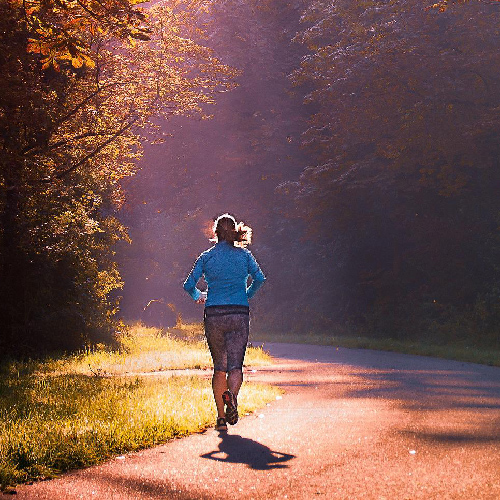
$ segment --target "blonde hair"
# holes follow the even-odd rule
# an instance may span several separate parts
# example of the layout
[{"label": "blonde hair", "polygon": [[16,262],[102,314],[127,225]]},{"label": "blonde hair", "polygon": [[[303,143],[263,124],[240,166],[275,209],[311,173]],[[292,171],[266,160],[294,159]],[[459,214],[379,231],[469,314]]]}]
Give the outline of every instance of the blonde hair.
[{"label": "blonde hair", "polygon": [[225,241],[236,246],[245,247],[251,243],[252,229],[248,226],[247,226],[242,222],[237,223],[234,217],[228,213],[225,213],[216,218],[213,225],[213,231],[214,237],[210,240],[216,242]]}]

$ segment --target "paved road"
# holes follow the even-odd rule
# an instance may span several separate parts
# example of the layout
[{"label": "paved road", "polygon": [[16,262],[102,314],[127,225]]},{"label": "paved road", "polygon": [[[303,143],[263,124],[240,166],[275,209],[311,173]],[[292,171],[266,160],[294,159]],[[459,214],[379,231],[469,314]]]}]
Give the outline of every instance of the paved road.
[{"label": "paved road", "polygon": [[500,368],[383,352],[285,344],[267,344],[267,348],[278,358],[275,365],[246,375],[250,379],[278,384],[286,390],[285,396],[254,415],[243,419],[224,436],[212,430],[108,462],[103,465],[68,474],[58,479],[18,488],[17,498],[63,500],[100,498],[107,500],[130,499],[332,499],[458,499],[463,500],[500,499]]}]

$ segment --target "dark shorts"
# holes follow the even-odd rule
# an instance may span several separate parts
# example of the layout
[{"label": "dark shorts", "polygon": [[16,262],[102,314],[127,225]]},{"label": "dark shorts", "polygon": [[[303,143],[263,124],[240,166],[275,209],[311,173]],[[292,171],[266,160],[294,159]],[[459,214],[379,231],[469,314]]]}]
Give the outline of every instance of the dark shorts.
[{"label": "dark shorts", "polygon": [[244,306],[227,305],[225,306],[209,306],[205,308],[204,319],[205,333],[214,364],[214,370],[226,372],[242,369],[249,333],[249,308]]}]

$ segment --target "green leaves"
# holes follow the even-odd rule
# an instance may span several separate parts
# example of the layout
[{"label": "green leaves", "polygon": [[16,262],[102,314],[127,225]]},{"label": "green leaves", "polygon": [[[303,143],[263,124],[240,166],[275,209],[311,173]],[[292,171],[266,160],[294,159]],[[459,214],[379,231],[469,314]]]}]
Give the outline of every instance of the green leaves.
[{"label": "green leaves", "polygon": [[[295,193],[297,204],[309,226],[331,228],[330,244],[335,246],[346,271],[335,275],[336,286],[340,287],[351,315],[361,323],[368,317],[374,321],[369,328],[418,329],[417,324],[427,329],[432,321],[425,314],[419,315],[430,304],[440,303],[440,309],[432,308],[435,323],[447,321],[451,310],[470,307],[476,297],[498,281],[497,272],[484,260],[486,255],[498,253],[491,242],[496,232],[494,216],[500,208],[496,191],[500,181],[497,165],[498,116],[494,116],[499,97],[497,69],[499,65],[497,27],[500,19],[495,6],[471,2],[445,2],[428,9],[420,1],[388,2],[383,1],[355,2],[339,0],[314,2],[304,14],[305,28],[296,36],[309,50],[293,77],[298,87],[307,88],[306,102],[315,108],[303,137],[314,161],[303,173]],[[318,232],[312,232],[312,241],[318,238]]]},{"label": "green leaves", "polygon": [[[162,2],[144,12],[136,1],[110,0],[99,2],[92,0],[28,0],[24,2],[12,2],[0,5],[0,42],[5,49],[0,86],[0,209],[4,215],[0,217],[0,313],[6,320],[0,334],[0,352],[31,345],[43,349],[77,344],[88,338],[109,335],[115,325],[116,301],[109,296],[123,285],[114,260],[113,245],[120,240],[130,241],[126,230],[114,216],[125,198],[120,182],[137,170],[136,162],[142,154],[142,131],[155,117],[188,114],[203,114],[203,105],[213,102],[215,90],[231,87],[233,71],[219,62],[210,51],[191,40],[187,35],[196,32],[196,11],[203,1],[169,2],[170,10]],[[69,336],[73,342],[63,341]]]}]

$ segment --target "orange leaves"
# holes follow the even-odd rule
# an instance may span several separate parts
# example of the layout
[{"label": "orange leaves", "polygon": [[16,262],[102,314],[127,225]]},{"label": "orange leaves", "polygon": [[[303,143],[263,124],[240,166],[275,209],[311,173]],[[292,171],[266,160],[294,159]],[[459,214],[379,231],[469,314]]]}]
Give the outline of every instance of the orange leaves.
[{"label": "orange leaves", "polygon": [[448,6],[448,0],[443,0],[429,6],[428,9],[437,9],[441,12],[445,12],[447,10]]},{"label": "orange leaves", "polygon": [[[37,56],[43,70],[51,68],[61,73],[61,77],[54,77],[54,85],[62,87],[55,92],[54,102],[58,107],[51,109],[55,121],[48,141],[42,144],[35,141],[25,148],[32,154],[49,154],[58,166],[43,177],[49,182],[94,168],[96,176],[113,183],[134,171],[130,165],[140,156],[140,138],[136,131],[145,126],[153,115],[191,115],[208,116],[203,107],[214,102],[214,93],[233,86],[234,70],[220,63],[209,49],[198,44],[184,35],[196,31],[196,16],[206,11],[202,8],[210,3],[206,0],[177,1],[171,0],[157,3],[144,12],[137,9],[138,2],[129,0],[104,0],[100,2],[85,0],[27,0],[26,8],[19,18],[30,34],[26,39],[26,51]],[[104,163],[101,167],[94,165],[97,158]]]},{"label": "orange leaves", "polygon": [[146,17],[140,8],[134,6],[141,2],[134,0],[108,0],[104,2],[97,2],[93,0],[81,0],[77,2],[70,0],[28,0],[23,4],[25,23],[30,33],[30,41],[27,48],[29,52],[37,53],[46,56],[42,61],[43,68],[53,67],[57,69],[66,62],[70,62],[70,67],[77,69],[84,67],[94,68],[94,47],[100,38],[131,39],[145,41],[149,40],[149,27],[144,24]]},{"label": "orange leaves", "polygon": [[29,38],[27,46],[27,51],[42,56],[40,60],[43,69],[47,69],[52,66],[56,71],[60,71],[60,64],[65,61],[70,62],[71,66],[76,69],[84,67],[95,68],[95,62],[92,57],[85,53],[84,47],[77,47],[57,38],[53,41],[41,41],[37,39]]},{"label": "orange leaves", "polygon": [[38,39],[29,38],[28,40],[27,47],[27,51],[32,53],[45,55],[48,53],[47,48],[45,44],[41,44]]},{"label": "orange leaves", "polygon": [[[141,153],[142,130],[155,115],[204,115],[204,107],[221,88],[229,88],[234,72],[220,63],[207,49],[192,41],[190,34],[195,32],[196,11],[183,15],[183,5],[209,5],[205,0],[186,2],[168,1],[177,8],[173,21],[156,9],[155,19],[139,10],[137,0],[14,0],[0,3],[0,39],[4,49],[0,113],[2,164],[1,195],[14,186],[19,196],[19,211],[12,219],[13,232],[23,236],[18,249],[28,255],[45,256],[48,263],[66,262],[70,286],[75,286],[75,306],[85,323],[93,326],[111,311],[107,303],[107,294],[121,284],[114,270],[112,245],[119,239],[128,240],[125,228],[107,215],[123,203],[124,194],[119,181],[135,173]],[[70,310],[74,304],[65,304],[67,288],[62,284],[59,307]],[[56,288],[50,275],[43,285],[51,292]]]}]

